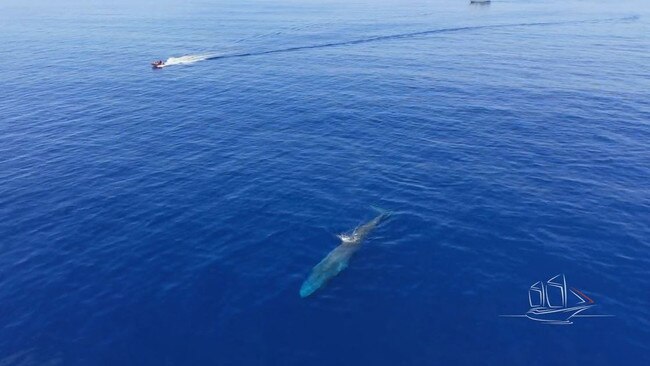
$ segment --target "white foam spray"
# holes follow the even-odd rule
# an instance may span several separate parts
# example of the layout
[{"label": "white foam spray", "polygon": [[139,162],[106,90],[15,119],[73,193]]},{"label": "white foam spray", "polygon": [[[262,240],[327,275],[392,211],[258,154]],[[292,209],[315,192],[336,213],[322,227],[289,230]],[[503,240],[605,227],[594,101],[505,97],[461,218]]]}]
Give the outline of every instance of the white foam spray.
[{"label": "white foam spray", "polygon": [[192,64],[197,62],[202,61],[214,56],[210,54],[200,54],[198,55],[186,55],[178,57],[172,57],[168,58],[165,62],[165,66],[180,65]]}]

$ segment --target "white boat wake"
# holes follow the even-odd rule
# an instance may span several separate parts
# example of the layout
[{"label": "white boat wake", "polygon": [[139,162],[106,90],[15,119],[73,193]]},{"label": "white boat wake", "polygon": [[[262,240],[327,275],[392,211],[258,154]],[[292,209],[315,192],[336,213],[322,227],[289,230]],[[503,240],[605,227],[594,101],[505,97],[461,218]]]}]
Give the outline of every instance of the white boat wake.
[{"label": "white boat wake", "polygon": [[184,65],[191,64],[208,59],[215,56],[214,54],[199,54],[197,55],[186,55],[178,57],[171,57],[166,60],[164,64],[165,66],[180,65]]},{"label": "white boat wake", "polygon": [[361,38],[344,41],[339,41],[326,43],[297,46],[283,48],[254,51],[211,54],[206,54],[188,55],[177,57],[169,57],[161,67],[151,64],[156,68],[158,68],[175,65],[183,65],[192,64],[200,61],[253,56],[260,56],[264,55],[333,47],[348,46],[376,42],[402,39],[425,36],[442,33],[451,33],[467,31],[473,31],[513,27],[535,27],[590,23],[598,23],[624,21],[635,21],[639,19],[639,15],[634,15],[621,18],[592,19],[588,20],[577,20],[546,22],[499,24],[484,25],[434,29],[405,33],[372,36],[365,38]]}]

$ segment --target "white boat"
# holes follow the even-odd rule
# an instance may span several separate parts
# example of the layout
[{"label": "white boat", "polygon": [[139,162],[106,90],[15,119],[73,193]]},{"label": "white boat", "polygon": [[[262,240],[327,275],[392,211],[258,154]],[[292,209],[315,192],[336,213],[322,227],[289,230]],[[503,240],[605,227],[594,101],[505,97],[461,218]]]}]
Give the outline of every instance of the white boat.
[{"label": "white boat", "polygon": [[540,281],[532,285],[529,290],[529,303],[531,308],[526,314],[527,317],[534,320],[551,324],[572,324],[571,318],[581,312],[593,306],[594,301],[575,288],[567,289],[566,280],[564,274],[559,274],[545,282]]},{"label": "white boat", "polygon": [[164,62],[161,60],[150,63],[152,64],[152,68],[156,69],[160,69],[166,66]]}]

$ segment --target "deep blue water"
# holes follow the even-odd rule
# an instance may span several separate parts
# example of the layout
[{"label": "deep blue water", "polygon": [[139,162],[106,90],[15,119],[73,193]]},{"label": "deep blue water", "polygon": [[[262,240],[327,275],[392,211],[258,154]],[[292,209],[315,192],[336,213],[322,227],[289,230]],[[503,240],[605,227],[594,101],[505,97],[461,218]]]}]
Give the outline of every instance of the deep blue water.
[{"label": "deep blue water", "polygon": [[[179,0],[59,1],[11,0],[0,3],[0,365],[634,365],[650,362],[650,5],[643,1],[495,1],[489,6],[475,6],[464,0],[183,1]],[[499,317],[528,311],[528,286],[559,273],[597,303],[588,313],[614,316],[578,319],[570,326],[545,325],[525,318]],[[366,239],[346,270],[309,298],[300,299],[299,288],[313,267],[341,242],[336,236],[376,216],[371,204],[391,210],[394,214]],[[151,71],[150,61],[191,55],[205,60]]]}]

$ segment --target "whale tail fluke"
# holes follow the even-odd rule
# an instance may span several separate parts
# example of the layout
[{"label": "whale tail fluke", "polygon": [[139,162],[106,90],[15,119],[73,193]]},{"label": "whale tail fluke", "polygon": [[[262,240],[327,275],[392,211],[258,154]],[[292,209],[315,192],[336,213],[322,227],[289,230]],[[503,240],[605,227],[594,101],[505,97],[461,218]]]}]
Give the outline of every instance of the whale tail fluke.
[{"label": "whale tail fluke", "polygon": [[383,220],[384,219],[385,219],[392,215],[392,211],[390,211],[381,207],[374,205],[370,205],[371,208],[378,213],[379,213]]}]

